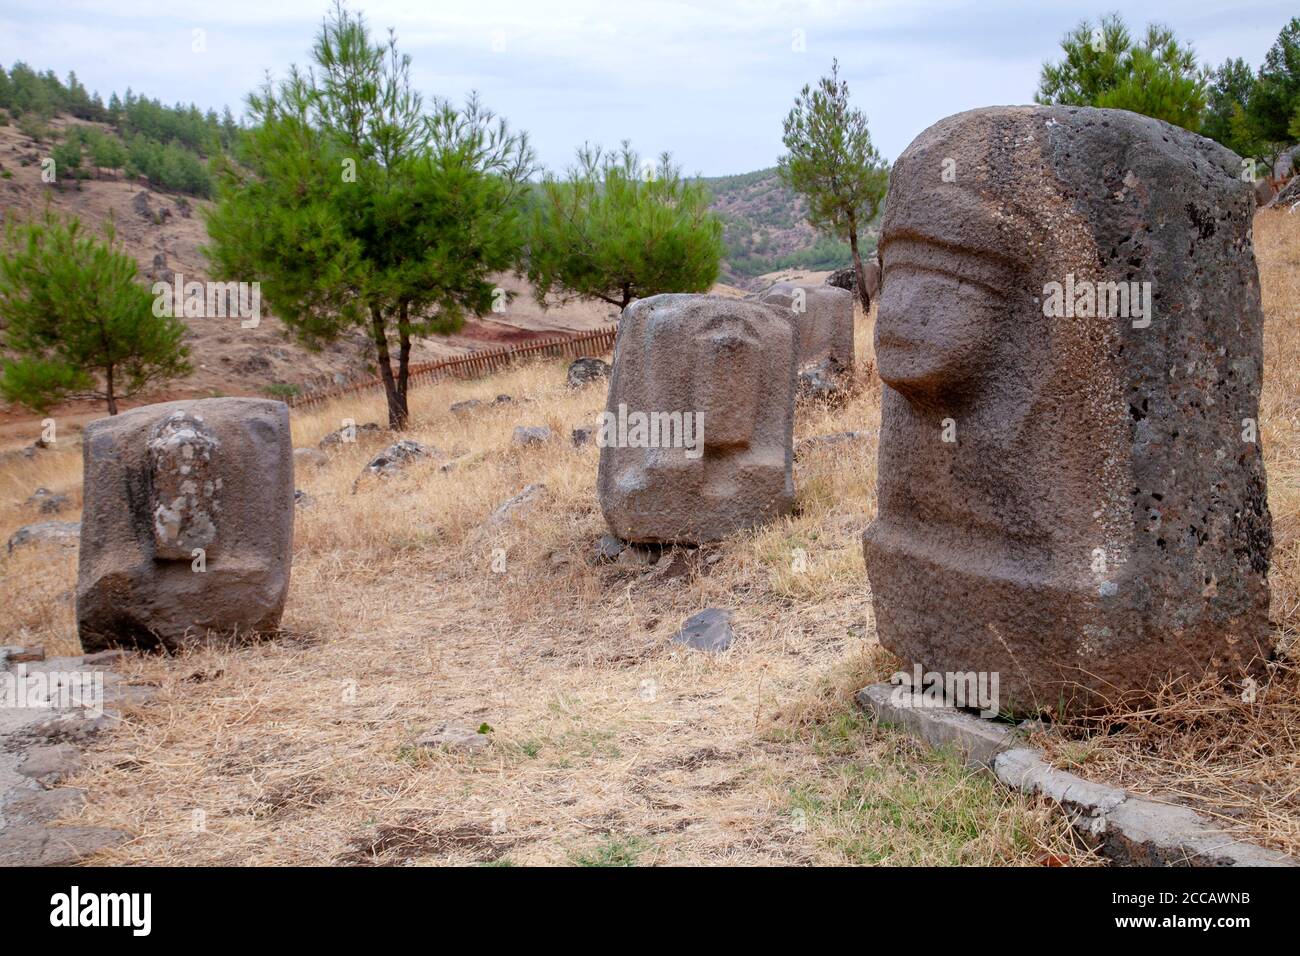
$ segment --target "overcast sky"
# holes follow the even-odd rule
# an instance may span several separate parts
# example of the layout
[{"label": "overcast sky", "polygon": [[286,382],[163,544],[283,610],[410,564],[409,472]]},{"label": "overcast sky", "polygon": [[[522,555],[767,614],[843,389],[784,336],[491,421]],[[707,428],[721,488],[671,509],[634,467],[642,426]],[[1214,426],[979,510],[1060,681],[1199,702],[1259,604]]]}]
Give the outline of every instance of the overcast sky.
[{"label": "overcast sky", "polygon": [[[530,133],[543,164],[562,169],[583,141],[612,146],[627,137],[644,155],[670,150],[689,174],[721,175],[771,166],[781,152],[781,121],[799,88],[827,71],[836,56],[857,106],[867,113],[877,147],[891,160],[930,122],[970,107],[1031,102],[1043,59],[1055,57],[1064,31],[1117,5],[1112,3],[916,0],[470,0],[352,0],[381,36],[394,27],[421,91],[457,100],[477,88],[487,105]],[[87,87],[104,95],[128,88],[160,99],[242,111],[244,96],[269,72],[280,76],[291,63],[307,63],[309,45],[331,0],[100,0],[4,0],[0,5],[0,64],[22,60],[38,70],[74,71]],[[1295,0],[1163,0],[1124,6],[1131,28],[1153,20],[1168,24],[1211,65],[1239,55],[1256,67],[1286,21],[1297,13]]]}]

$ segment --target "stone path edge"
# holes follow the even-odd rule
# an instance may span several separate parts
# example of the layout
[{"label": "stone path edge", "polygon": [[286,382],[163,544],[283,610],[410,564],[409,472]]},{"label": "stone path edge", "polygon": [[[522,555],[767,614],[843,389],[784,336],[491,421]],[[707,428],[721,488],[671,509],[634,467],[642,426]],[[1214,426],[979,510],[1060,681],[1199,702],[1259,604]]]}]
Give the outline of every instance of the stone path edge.
[{"label": "stone path edge", "polygon": [[1183,806],[1151,800],[1111,786],[1095,783],[1049,765],[1040,750],[1026,744],[1025,735],[1016,727],[987,720],[951,707],[937,707],[914,696],[910,690],[886,682],[869,685],[855,694],[856,704],[882,724],[895,727],[937,749],[951,747],[970,768],[991,772],[1002,785],[1028,795],[1044,797],[1055,804],[1086,843],[1117,864],[1137,866],[1298,866],[1300,862],[1286,854],[1233,838],[1201,814]]}]

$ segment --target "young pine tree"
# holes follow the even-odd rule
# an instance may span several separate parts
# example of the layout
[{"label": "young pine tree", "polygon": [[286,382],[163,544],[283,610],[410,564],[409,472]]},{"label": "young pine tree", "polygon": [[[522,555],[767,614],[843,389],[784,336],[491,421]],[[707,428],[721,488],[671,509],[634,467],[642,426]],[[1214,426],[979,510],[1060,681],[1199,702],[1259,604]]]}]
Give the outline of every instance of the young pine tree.
[{"label": "young pine tree", "polygon": [[586,147],[578,151],[578,162],[563,179],[550,175],[545,178],[533,216],[529,239],[528,274],[540,303],[553,294],[561,298],[593,298],[624,308],[635,299],[659,293],[705,291],[716,281],[723,252],[723,225],[709,209],[710,198],[704,185],[683,179],[679,169],[665,153],[657,165],[644,165],[626,141],[618,152],[604,153],[598,148]]},{"label": "young pine tree", "polygon": [[831,74],[821,79],[816,88],[805,85],[784,122],[784,143],[789,152],[779,160],[779,172],[784,182],[807,200],[811,225],[849,241],[860,299],[865,309],[870,305],[859,247],[859,231],[877,217],[888,187],[889,169],[872,143],[865,114],[850,105],[848,84],[838,78],[838,62],[834,60]]},{"label": "young pine tree", "polygon": [[92,396],[105,400],[110,416],[118,412],[118,403],[164,381],[189,373],[184,323],[173,317],[155,317],[153,294],[137,281],[137,262],[117,245],[111,225],[104,241],[83,232],[79,220],[61,221],[48,212],[43,219],[20,224],[11,221],[6,233],[6,247],[0,255],[0,314],[5,320],[0,332],[6,357],[0,364],[0,396],[40,413],[69,397]]},{"label": "young pine tree", "polygon": [[1180,44],[1171,29],[1151,23],[1141,43],[1135,42],[1121,16],[1116,13],[1103,16],[1097,27],[1085,20],[1060,40],[1064,57],[1058,64],[1044,63],[1035,100],[1039,103],[1124,109],[1150,116],[1198,132],[1207,98],[1206,76],[1198,68],[1193,48]]},{"label": "young pine tree", "polygon": [[228,279],[258,280],[273,311],[310,347],[333,341],[354,325],[368,333],[386,393],[390,428],[406,426],[409,359],[416,336],[456,332],[467,313],[484,314],[494,303],[493,274],[517,265],[521,244],[520,192],[533,164],[526,137],[512,132],[472,96],[463,110],[437,100],[428,108],[410,83],[409,57],[399,54],[394,36],[384,44],[374,44],[363,18],[338,5],[323,25],[313,49],[313,69],[294,69],[277,87],[269,83],[248,99],[252,125],[237,137],[238,164],[219,160],[219,202],[208,216],[209,255],[217,272]]}]

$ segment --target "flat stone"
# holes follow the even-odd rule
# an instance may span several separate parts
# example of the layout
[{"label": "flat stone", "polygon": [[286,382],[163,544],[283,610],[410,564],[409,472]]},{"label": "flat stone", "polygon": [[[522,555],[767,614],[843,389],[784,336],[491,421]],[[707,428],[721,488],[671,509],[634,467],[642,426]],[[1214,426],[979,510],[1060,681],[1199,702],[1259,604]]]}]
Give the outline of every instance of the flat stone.
[{"label": "flat stone", "polygon": [[25,789],[12,792],[1,808],[6,819],[22,821],[26,823],[43,823],[74,815],[85,806],[85,791],[70,787],[59,787],[54,789]]},{"label": "flat stone", "polygon": [[323,451],[337,449],[342,446],[353,444],[362,436],[376,434],[381,431],[380,425],[372,422],[354,426],[350,428],[341,428],[324,436],[318,443],[318,448]]},{"label": "flat stone", "polygon": [[512,438],[512,444],[522,447],[545,443],[552,438],[552,430],[546,426],[517,426],[514,430]]},{"label": "flat stone", "polygon": [[710,608],[693,615],[685,622],[681,630],[672,637],[673,641],[701,651],[716,653],[724,651],[732,645],[736,636],[732,627],[733,612],[729,610]]},{"label": "flat stone", "polygon": [[472,752],[484,750],[490,745],[490,735],[478,733],[477,728],[461,725],[445,725],[416,741],[416,747]]},{"label": "flat stone", "polygon": [[81,750],[70,744],[62,744],[40,745],[30,748],[17,769],[21,775],[32,778],[44,786],[51,787],[60,780],[77,772],[81,767]]},{"label": "flat stone", "polygon": [[50,867],[71,865],[99,851],[127,840],[129,834],[108,828],[71,826],[65,827],[48,827],[38,824],[30,824],[7,829],[0,833],[0,866],[31,866]]},{"label": "flat stone", "polygon": [[1110,859],[1127,866],[1296,866],[1300,863],[1287,855],[1235,838],[1192,809],[1131,795],[1126,791],[1089,781],[1051,766],[1035,748],[1021,747],[1003,751],[994,758],[993,769],[999,781],[1024,793],[1049,798],[1063,809],[1076,831]]},{"label": "flat stone", "polygon": [[47,521],[23,526],[11,535],[7,543],[7,549],[10,554],[17,548],[35,544],[49,544],[67,547],[76,547],[80,542],[81,522]]}]

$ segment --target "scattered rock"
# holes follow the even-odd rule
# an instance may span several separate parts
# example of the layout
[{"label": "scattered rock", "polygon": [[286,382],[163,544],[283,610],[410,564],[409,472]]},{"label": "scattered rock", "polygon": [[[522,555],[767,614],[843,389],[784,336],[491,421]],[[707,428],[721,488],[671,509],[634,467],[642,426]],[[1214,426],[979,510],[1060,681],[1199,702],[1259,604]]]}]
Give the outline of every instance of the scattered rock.
[{"label": "scattered rock", "polygon": [[363,475],[368,473],[383,477],[394,475],[413,461],[429,457],[442,457],[438,450],[409,439],[403,439],[389,446],[367,464]]},{"label": "scattered rock", "polygon": [[74,826],[48,828],[37,824],[12,827],[0,833],[0,866],[33,866],[52,867],[67,866],[108,847],[128,839],[127,833],[107,828]]},{"label": "scattered rock", "polygon": [[848,379],[845,368],[833,358],[828,358],[817,364],[801,370],[797,380],[798,394],[801,399],[808,399],[828,401],[837,401],[844,397]]},{"label": "scattered rock", "polygon": [[300,489],[295,489],[294,496],[295,506],[305,509],[310,509],[314,507],[315,503],[315,498],[304,491]]},{"label": "scattered rock", "polygon": [[552,430],[546,426],[517,426],[514,430],[512,441],[515,446],[524,447],[544,443],[550,440],[552,436]]},{"label": "scattered rock", "polygon": [[318,447],[323,451],[342,445],[353,444],[361,435],[378,433],[381,429],[377,423],[366,423],[348,428],[341,428],[324,436],[318,443]]},{"label": "scattered rock", "polygon": [[36,523],[19,528],[8,540],[7,546],[9,554],[19,547],[31,544],[44,543],[55,544],[68,547],[78,546],[80,538],[81,522],[48,521]]},{"label": "scattered rock", "polygon": [[1291,206],[1300,201],[1300,174],[1290,180],[1278,193],[1270,203],[1272,207]]},{"label": "scattered rock", "polygon": [[467,752],[474,752],[486,749],[490,744],[490,734],[479,733],[477,728],[461,725],[444,725],[432,733],[424,736],[416,741],[415,746],[422,748]]},{"label": "scattered rock", "polygon": [[545,484],[536,483],[528,485],[520,492],[497,507],[487,520],[488,527],[496,527],[511,521],[528,513],[546,488]]},{"label": "scattered rock", "polygon": [[570,388],[580,388],[599,380],[608,379],[611,371],[611,365],[599,358],[591,357],[580,357],[569,366],[567,374],[567,383]]},{"label": "scattered rock", "polygon": [[448,409],[452,414],[461,415],[469,412],[482,406],[482,401],[475,399],[469,399],[452,404]]},{"label": "scattered rock", "polygon": [[732,625],[733,612],[728,610],[709,608],[689,618],[678,633],[673,636],[672,640],[698,650],[714,653],[723,651],[730,647],[736,638]]},{"label": "scattered rock", "polygon": [[33,747],[28,750],[26,757],[17,767],[17,772],[24,776],[34,779],[47,789],[52,787],[60,780],[77,772],[81,766],[81,751],[73,744],[61,743]]},{"label": "scattered rock", "polygon": [[293,452],[295,467],[302,467],[312,465],[318,467],[327,464],[329,460],[328,456],[318,449],[306,447],[295,448]]},{"label": "scattered rock", "polygon": [[594,436],[594,429],[591,427],[574,427],[571,432],[571,439],[574,447],[582,447],[591,443]]},{"label": "scattered rock", "polygon": [[606,533],[600,537],[596,545],[595,554],[595,560],[599,563],[607,563],[615,561],[627,548],[627,544],[612,534]]}]

